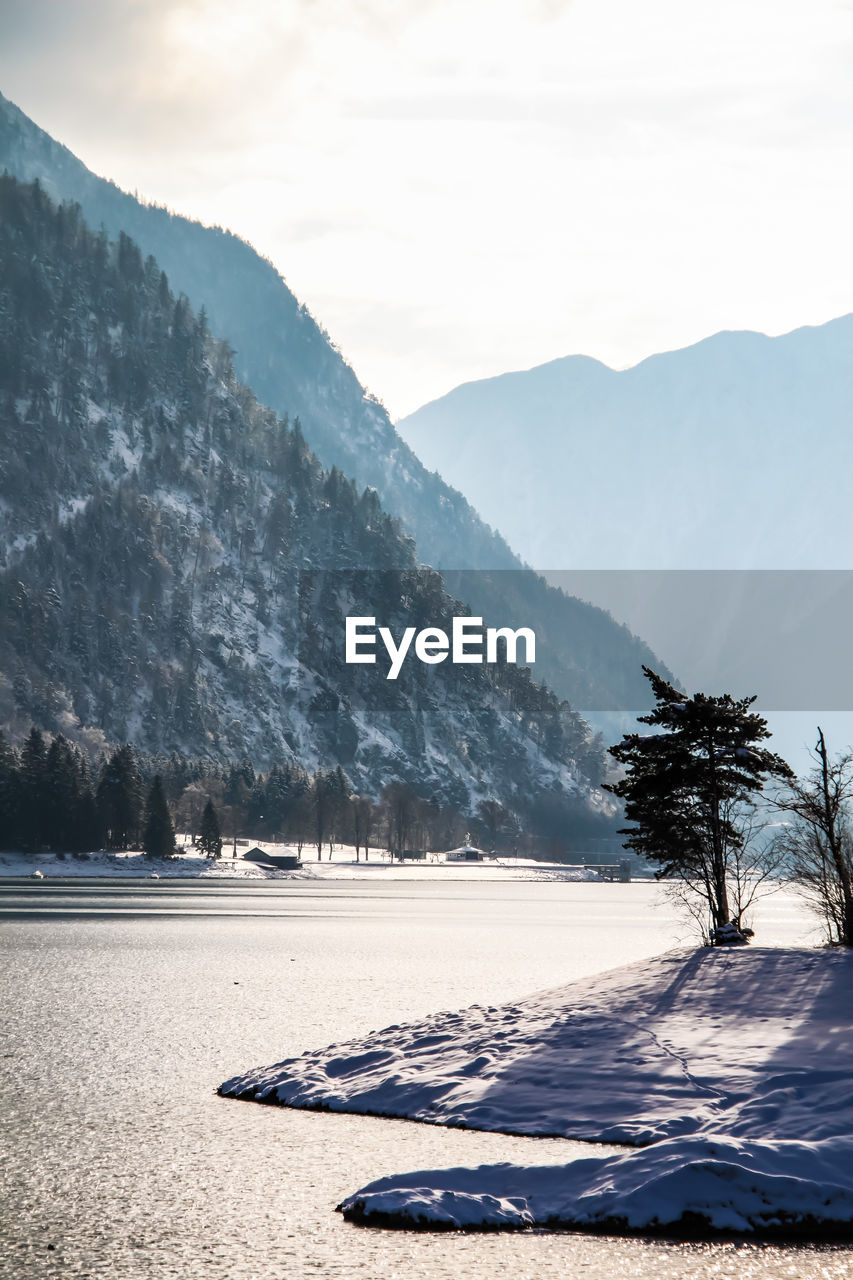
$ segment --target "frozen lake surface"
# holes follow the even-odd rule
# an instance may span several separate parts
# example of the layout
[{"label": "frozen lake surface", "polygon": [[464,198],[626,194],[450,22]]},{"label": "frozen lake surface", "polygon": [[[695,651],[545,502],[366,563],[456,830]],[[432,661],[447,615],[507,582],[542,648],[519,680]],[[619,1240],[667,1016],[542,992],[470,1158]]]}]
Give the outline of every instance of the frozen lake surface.
[{"label": "frozen lake surface", "polygon": [[[434,883],[377,885],[272,881],[252,884],[88,883],[0,883],[4,1027],[2,1052],[3,1213],[0,1225],[0,1276],[4,1278],[160,1276],[248,1280],[334,1275],[352,1280],[389,1280],[393,1277],[547,1280],[551,1277],[690,1279],[717,1276],[842,1280],[853,1268],[850,1250],[729,1244],[685,1244],[576,1235],[436,1236],[363,1230],[344,1223],[333,1207],[353,1188],[394,1170],[505,1161],[564,1162],[567,1150],[589,1153],[583,1144],[466,1132],[371,1118],[255,1107],[215,1097],[215,1086],[238,1071],[440,1009],[505,1001],[692,941],[651,884]],[[808,941],[812,922],[792,899],[777,894],[758,913],[759,942],[786,944]]]}]

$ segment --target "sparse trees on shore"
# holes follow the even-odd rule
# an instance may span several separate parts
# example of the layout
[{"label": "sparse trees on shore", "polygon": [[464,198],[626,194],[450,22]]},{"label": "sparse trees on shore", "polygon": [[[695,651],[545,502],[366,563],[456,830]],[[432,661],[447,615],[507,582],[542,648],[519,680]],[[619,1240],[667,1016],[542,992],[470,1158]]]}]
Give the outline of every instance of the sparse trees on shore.
[{"label": "sparse trees on shore", "polygon": [[360,860],[360,849],[364,849],[366,862],[369,858],[369,844],[375,820],[375,804],[369,796],[354,794],[349,799],[351,830],[353,841],[356,851],[356,861]]},{"label": "sparse trees on shore", "polygon": [[[300,850],[313,842],[319,851],[334,844],[355,845],[357,859],[371,847],[392,849],[398,858],[409,849],[422,852],[452,848],[469,828],[495,845],[504,833],[515,842],[519,819],[496,801],[480,806],[479,816],[419,794],[412,784],[398,780],[385,786],[379,796],[353,793],[352,783],[341,767],[310,771],[293,759],[272,765],[268,772],[257,772],[248,760],[223,766],[187,757],[177,751],[149,758],[125,744],[95,762],[62,736],[33,729],[18,748],[6,743],[0,734],[0,849],[65,854],[156,848],[173,851],[175,828],[190,835],[208,857],[220,856],[226,831],[229,843],[240,834],[252,839],[290,842]],[[158,802],[163,838],[149,835],[153,782],[158,777],[171,829]]]},{"label": "sparse trees on shore", "polygon": [[793,883],[823,919],[829,942],[853,947],[853,819],[850,812],[853,799],[853,751],[830,757],[822,729],[818,728],[818,740],[814,750],[814,768],[805,779],[792,779],[776,801],[777,807],[788,817],[775,841]]}]

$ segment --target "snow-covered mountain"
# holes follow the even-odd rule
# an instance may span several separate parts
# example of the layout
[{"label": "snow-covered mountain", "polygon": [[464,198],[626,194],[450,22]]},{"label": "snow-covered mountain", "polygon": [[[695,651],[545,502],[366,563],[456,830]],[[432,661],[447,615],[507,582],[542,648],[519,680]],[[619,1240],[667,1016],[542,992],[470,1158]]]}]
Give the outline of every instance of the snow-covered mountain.
[{"label": "snow-covered mountain", "polygon": [[[664,669],[650,649],[606,613],[552,589],[528,570],[459,493],[423,465],[394,429],[383,406],[366,393],[323,329],[298,302],[272,264],[236,236],[144,204],[95,174],[0,94],[0,168],[25,181],[38,180],[53,199],[77,201],[89,226],[104,227],[111,240],[125,232],[166,271],[171,289],[186,294],[196,313],[204,308],[211,331],[231,344],[237,377],[278,414],[298,418],[307,443],[325,468],[337,467],[359,485],[374,487],[385,511],[401,520],[416,541],[419,561],[444,570],[460,570],[445,579],[452,592],[493,625],[532,626],[539,639],[536,674],[575,706],[591,710],[647,707],[648,697],[641,669],[643,662]],[[504,509],[497,524],[513,514]]]},{"label": "snow-covered mountain", "polygon": [[850,491],[853,468],[853,314],[829,322],[773,338],[752,332],[723,332],[680,351],[653,356],[632,368],[617,372],[585,356],[571,356],[531,369],[460,386],[397,424],[401,434],[424,461],[464,491],[486,520],[499,520],[503,535],[538,570],[632,569],[849,568],[853,538]]},{"label": "snow-covered mountain", "polygon": [[125,231],[146,255],[153,253],[175,291],[186,294],[196,312],[205,309],[211,329],[233,346],[235,374],[275,411],[299,418],[307,442],[325,467],[336,466],[362,486],[375,487],[386,510],[404,520],[425,562],[437,568],[510,568],[519,566],[506,544],[481,522],[463,497],[427,471],[399,437],[382,405],[367,393],[319,323],[296,298],[271,263],[239,237],[219,227],[210,227],[142,202],[90,171],[67,149],[35,125],[25,114],[0,94],[0,168],[23,181],[39,180],[52,199],[77,201],[89,226],[104,227],[112,240]]},{"label": "snow-covered mountain", "polygon": [[40,187],[2,176],[0,180],[0,726],[20,738],[31,722],[47,730],[128,742],[147,752],[176,752],[222,764],[235,760],[344,768],[356,787],[372,793],[394,778],[410,783],[422,796],[466,813],[490,795],[543,831],[600,813],[602,752],[581,718],[517,665],[407,665],[393,682],[379,668],[345,663],[345,617],[374,616],[398,638],[407,625],[445,627],[466,610],[446,592],[440,574],[418,565],[413,540],[383,511],[373,489],[360,490],[338,470],[324,471],[296,427],[261,405],[234,374],[228,345],[212,336],[205,319],[173,294],[157,263],[123,234],[116,245],[86,227],[77,208],[52,204]]}]

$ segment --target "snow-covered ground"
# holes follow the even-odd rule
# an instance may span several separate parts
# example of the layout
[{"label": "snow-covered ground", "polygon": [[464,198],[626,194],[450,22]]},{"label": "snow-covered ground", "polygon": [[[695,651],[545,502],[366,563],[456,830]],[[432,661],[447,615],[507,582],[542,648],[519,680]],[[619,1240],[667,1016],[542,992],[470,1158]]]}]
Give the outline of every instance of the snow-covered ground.
[{"label": "snow-covered ground", "polygon": [[204,878],[220,880],[234,879],[305,878],[306,872],[269,869],[238,857],[235,861],[227,856],[215,861],[201,857],[193,850],[171,859],[150,859],[141,852],[132,850],[114,853],[96,852],[81,857],[68,854],[63,858],[47,853],[40,854],[0,853],[0,877],[34,877],[48,880],[72,877],[140,878]]},{"label": "snow-covered ground", "polygon": [[376,1180],[344,1201],[340,1208],[348,1219],[362,1223],[440,1229],[521,1229],[534,1226],[616,1231],[709,1232],[811,1237],[850,1236],[853,1219],[853,1139],[839,1138],[818,1143],[749,1141],[703,1136],[667,1140],[640,1153],[576,1160],[566,1166],[514,1166],[509,1164],[413,1173]]},{"label": "snow-covered ground", "polygon": [[332,860],[324,853],[322,861],[315,860],[315,850],[303,849],[304,869],[309,874],[326,879],[375,878],[407,881],[424,880],[445,881],[478,880],[592,881],[600,878],[597,873],[583,867],[537,861],[524,858],[502,857],[478,862],[446,861],[443,853],[428,854],[425,860],[393,862],[387,853],[374,850],[366,862],[362,853],[360,861],[356,862],[354,848],[344,846],[333,854]]},{"label": "snow-covered ground", "polygon": [[[354,847],[336,847],[331,859],[325,849],[322,860],[316,860],[316,849],[303,848],[301,869],[287,870],[247,860],[243,856],[245,849],[238,846],[238,858],[231,858],[232,845],[224,845],[222,859],[211,860],[201,857],[191,848],[183,849],[174,859],[152,860],[139,851],[88,854],[83,857],[68,854],[63,858],[53,854],[0,853],[0,876],[34,876],[45,878],[86,877],[155,878],[276,879],[441,880],[595,880],[599,876],[592,870],[519,858],[502,858],[479,863],[445,862],[442,854],[430,855],[427,860],[396,863],[377,850],[372,850],[368,861],[356,861]],[[297,853],[294,847],[260,841],[256,846],[269,855]]]},{"label": "snow-covered ground", "polygon": [[508,1005],[437,1014],[417,1024],[392,1027],[229,1080],[222,1094],[279,1104],[402,1117],[433,1123],[535,1135],[545,1134],[635,1145],[642,1149],[554,1166],[501,1166],[408,1173],[379,1179],[351,1195],[341,1207],[347,1217],[376,1224],[492,1229],[538,1225],[680,1231],[701,1227],[726,1231],[853,1235],[853,1026],[850,1018],[853,955],[842,952],[747,947],[673,952]]}]

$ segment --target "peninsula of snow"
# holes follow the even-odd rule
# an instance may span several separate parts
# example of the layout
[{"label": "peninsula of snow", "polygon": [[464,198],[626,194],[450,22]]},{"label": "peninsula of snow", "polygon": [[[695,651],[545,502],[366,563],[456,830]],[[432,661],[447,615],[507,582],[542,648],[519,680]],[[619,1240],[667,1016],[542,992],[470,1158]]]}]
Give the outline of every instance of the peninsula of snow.
[{"label": "peninsula of snow", "polygon": [[516,1229],[533,1226],[673,1232],[717,1231],[765,1235],[853,1237],[853,1025],[850,1017],[853,955],[841,951],[747,947],[672,952],[511,1004],[435,1015],[413,1025],[399,1025],[234,1078],[220,1086],[221,1095],[295,1107],[337,1110],[477,1129],[625,1144],[640,1149],[553,1165],[506,1165],[412,1172],[380,1178],[349,1196],[339,1207],[347,1217],[362,1223],[440,1229]]}]

